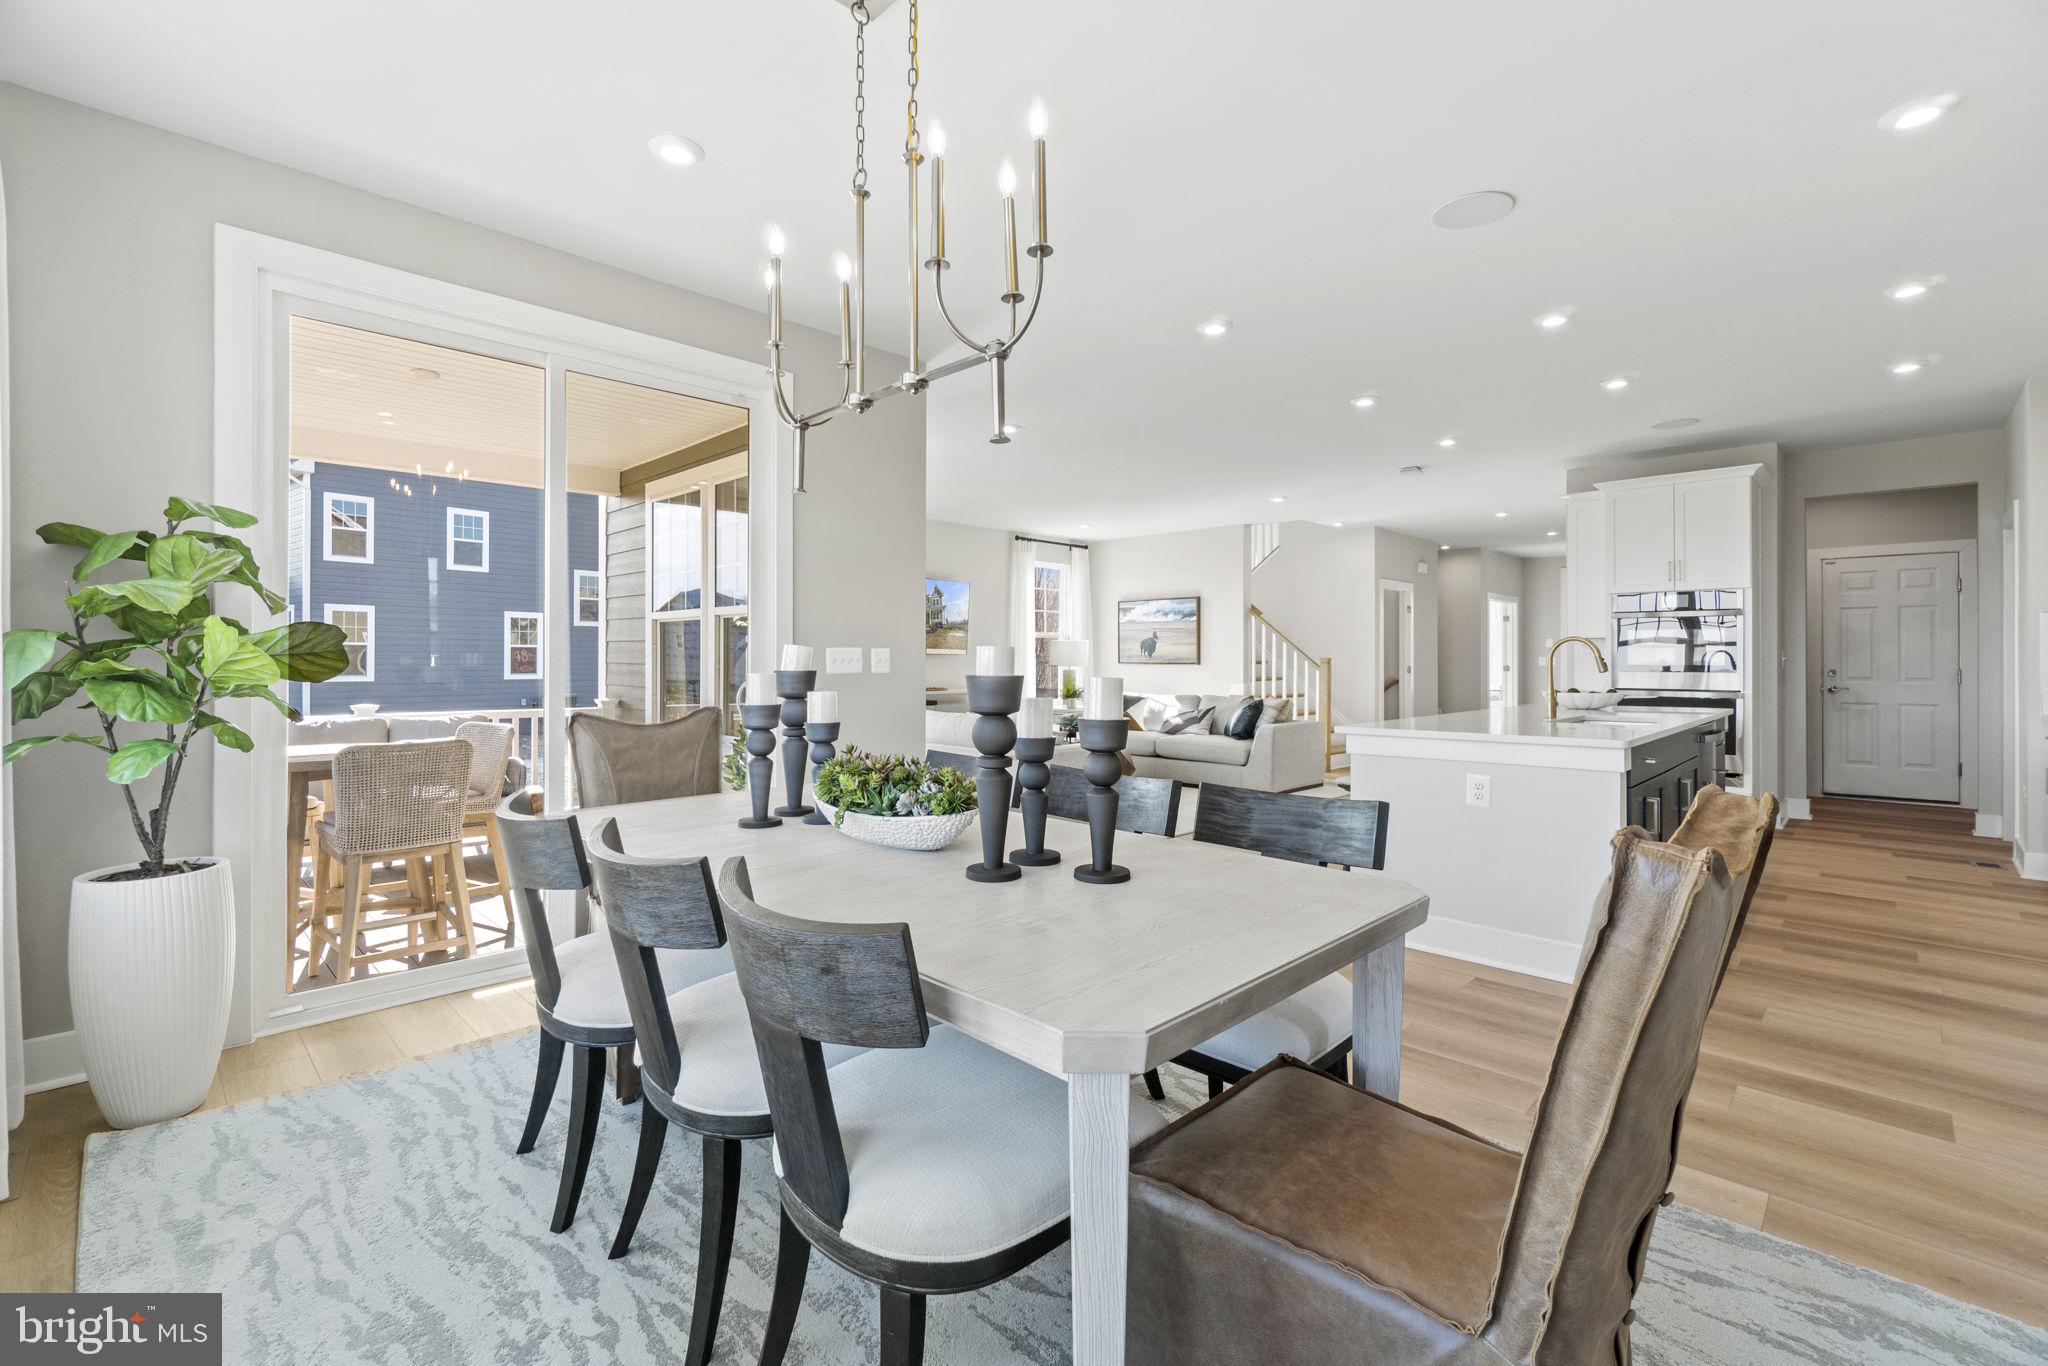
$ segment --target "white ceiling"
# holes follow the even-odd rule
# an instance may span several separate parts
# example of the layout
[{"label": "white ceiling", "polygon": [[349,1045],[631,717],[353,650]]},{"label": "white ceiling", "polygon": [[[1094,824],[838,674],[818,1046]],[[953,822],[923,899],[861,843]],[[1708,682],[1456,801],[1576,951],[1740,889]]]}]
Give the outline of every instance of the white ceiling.
[{"label": "white ceiling", "polygon": [[[1046,306],[1010,372],[1014,443],[986,445],[985,386],[965,376],[937,386],[929,403],[932,515],[1092,538],[1283,515],[1386,524],[1457,544],[1543,549],[1566,464],[1592,457],[1759,441],[1838,443],[2001,423],[2024,376],[2048,371],[2048,8],[2034,0],[1950,0],[1938,5],[1842,0],[1729,0],[1709,6],[1594,0],[1256,6],[1212,0],[1044,0],[1031,6],[925,0],[921,107],[949,130],[951,278],[961,299],[997,293],[995,160],[1024,154],[1023,112],[1034,95],[1051,109],[1052,258]],[[846,244],[850,23],[831,0],[577,6],[515,0],[484,7],[364,0],[348,11],[237,0],[160,5],[70,0],[0,8],[0,76],[730,299],[758,303],[764,222],[787,229],[792,318],[834,326],[829,254]],[[908,6],[897,3],[871,30],[872,337],[900,348],[900,68]],[[1429,225],[1437,203],[1481,187],[1512,190],[1521,206],[1505,223],[1453,233]],[[1951,89],[1965,97],[1951,116],[1910,137],[1880,131],[1877,118],[1903,101]],[[707,161],[680,173],[656,164],[644,142],[665,129],[700,140]],[[1882,298],[1885,285],[1937,272],[1949,283],[1909,307]],[[1566,303],[1580,315],[1561,335],[1539,333],[1532,317]],[[1905,381],[1886,373],[1892,360],[1932,352],[1942,363]],[[1192,331],[1213,313],[1237,324],[1220,343]],[[1687,432],[1651,433],[1652,421],[1698,416]],[[1596,386],[1617,371],[1637,378],[1621,395]],[[1362,414],[1345,400],[1370,389],[1382,404]]]}]

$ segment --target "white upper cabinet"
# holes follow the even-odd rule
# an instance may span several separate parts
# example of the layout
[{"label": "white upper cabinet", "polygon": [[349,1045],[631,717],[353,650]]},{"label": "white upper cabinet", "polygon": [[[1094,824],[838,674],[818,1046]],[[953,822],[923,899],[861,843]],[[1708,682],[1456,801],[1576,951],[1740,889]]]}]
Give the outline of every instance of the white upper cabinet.
[{"label": "white upper cabinet", "polygon": [[1748,479],[1730,479],[1675,486],[1676,565],[1674,579],[1679,589],[1745,587],[1750,584],[1751,507],[1752,485]]},{"label": "white upper cabinet", "polygon": [[1616,491],[1610,494],[1612,574],[1611,585],[1613,592],[1648,591],[1669,588],[1676,579],[1676,530],[1673,489],[1669,484]]}]

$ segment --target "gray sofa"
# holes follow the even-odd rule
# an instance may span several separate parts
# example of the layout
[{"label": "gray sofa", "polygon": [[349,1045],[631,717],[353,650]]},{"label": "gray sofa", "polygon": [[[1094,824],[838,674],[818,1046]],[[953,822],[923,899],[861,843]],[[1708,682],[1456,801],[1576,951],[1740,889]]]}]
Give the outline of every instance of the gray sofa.
[{"label": "gray sofa", "polygon": [[[1132,727],[1125,751],[1136,774],[1274,792],[1310,788],[1324,781],[1326,765],[1322,724],[1313,720],[1262,720],[1252,739],[1241,740],[1218,734],[1168,735]],[[971,713],[926,711],[927,748],[967,754],[975,753],[971,732],[977,717]],[[1156,699],[1176,711],[1211,705],[1218,725],[1226,723],[1242,695],[1163,695]],[[1086,753],[1076,745],[1061,745],[1053,761],[1079,765]]]}]

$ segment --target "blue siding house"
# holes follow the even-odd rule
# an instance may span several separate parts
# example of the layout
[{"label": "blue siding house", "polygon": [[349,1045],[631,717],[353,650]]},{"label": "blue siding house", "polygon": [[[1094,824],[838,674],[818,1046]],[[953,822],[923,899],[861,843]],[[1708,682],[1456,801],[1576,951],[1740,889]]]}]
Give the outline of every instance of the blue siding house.
[{"label": "blue siding house", "polygon": [[[375,702],[386,712],[495,710],[541,707],[542,491],[535,488],[315,462],[298,462],[292,476],[290,603],[293,617],[339,624],[350,638],[351,670],[328,683],[292,685],[292,700],[307,716],[345,713],[352,704]],[[576,706],[590,705],[598,695],[601,599],[598,496],[574,493],[568,496],[572,677],[549,686]]]}]

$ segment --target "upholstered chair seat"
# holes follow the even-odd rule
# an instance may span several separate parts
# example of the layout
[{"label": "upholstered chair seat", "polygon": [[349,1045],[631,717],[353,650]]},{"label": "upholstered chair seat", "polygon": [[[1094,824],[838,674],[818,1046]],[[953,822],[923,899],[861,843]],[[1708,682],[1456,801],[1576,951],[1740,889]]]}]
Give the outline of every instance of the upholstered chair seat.
[{"label": "upholstered chair seat", "polygon": [[1299,1058],[1318,1059],[1351,1036],[1354,1007],[1350,982],[1335,974],[1318,980],[1302,991],[1201,1043],[1196,1052],[1250,1073],[1283,1054]]},{"label": "upholstered chair seat", "polygon": [[[997,1254],[1060,1224],[1070,1214],[1066,1083],[936,1023],[922,1050],[874,1050],[831,1070],[832,1095],[846,1155],[850,1197],[840,1232],[847,1241],[878,1256],[922,1263],[965,1262]],[[1151,1106],[1133,1104],[1130,1123],[1133,1141],[1157,1131],[1165,1122]]]},{"label": "upholstered chair seat", "polygon": [[[554,953],[562,984],[550,1014],[558,1023],[582,1030],[631,1032],[632,1024],[625,988],[607,935],[586,934],[560,943]],[[728,948],[701,950],[666,949],[656,950],[665,984],[679,988],[733,972]]]},{"label": "upholstered chair seat", "polygon": [[[769,1105],[744,1000],[737,978],[729,972],[707,978],[669,995],[667,1002],[678,1048],[688,1064],[680,1072],[671,1098],[677,1107],[702,1115],[732,1117],[764,1115]],[[835,1046],[823,1049],[826,1066],[835,1068],[864,1050]]]}]

